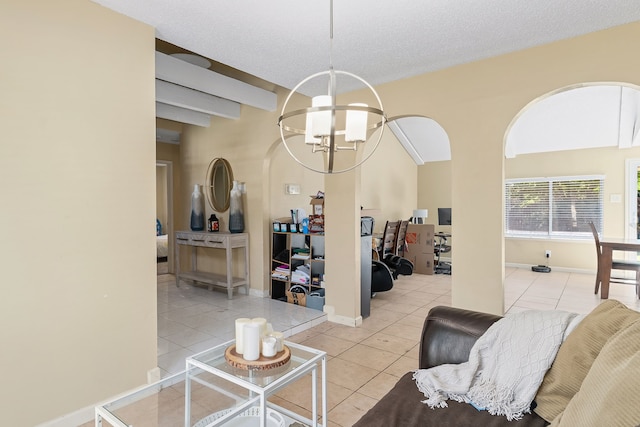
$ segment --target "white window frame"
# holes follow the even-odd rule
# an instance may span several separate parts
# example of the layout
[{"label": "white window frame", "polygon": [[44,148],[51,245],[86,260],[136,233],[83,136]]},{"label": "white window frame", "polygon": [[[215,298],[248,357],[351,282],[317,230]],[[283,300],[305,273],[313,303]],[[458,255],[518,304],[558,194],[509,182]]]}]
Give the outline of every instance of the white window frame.
[{"label": "white window frame", "polygon": [[[598,231],[602,233],[604,205],[604,193],[605,175],[584,175],[582,176],[568,176],[506,179],[504,189],[504,229],[505,237],[545,239],[583,240],[593,237],[591,231],[587,228],[582,227],[584,230],[574,232],[568,231],[553,231],[553,225],[554,213],[553,209],[554,203],[552,188],[554,183],[572,181],[600,181],[599,197],[594,206],[593,220]],[[548,183],[548,228],[545,232],[537,231],[509,230],[509,185],[523,183]]]}]

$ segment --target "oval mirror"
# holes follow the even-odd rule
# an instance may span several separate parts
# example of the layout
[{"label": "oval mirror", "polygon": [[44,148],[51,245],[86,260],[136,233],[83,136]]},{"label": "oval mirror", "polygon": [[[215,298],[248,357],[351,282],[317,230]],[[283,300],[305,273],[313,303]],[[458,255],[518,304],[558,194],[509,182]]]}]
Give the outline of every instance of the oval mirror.
[{"label": "oval mirror", "polygon": [[233,173],[230,164],[226,159],[220,158],[215,158],[210,162],[207,172],[205,183],[205,194],[212,209],[217,212],[224,212],[229,208],[230,198],[230,193],[233,181]]}]

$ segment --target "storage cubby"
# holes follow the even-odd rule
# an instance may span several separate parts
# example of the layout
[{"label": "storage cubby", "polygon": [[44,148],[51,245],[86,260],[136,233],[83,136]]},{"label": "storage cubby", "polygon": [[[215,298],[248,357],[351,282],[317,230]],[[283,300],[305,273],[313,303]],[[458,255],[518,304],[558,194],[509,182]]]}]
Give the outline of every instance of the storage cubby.
[{"label": "storage cubby", "polygon": [[[325,251],[324,234],[306,234],[274,231],[272,235],[272,246],[271,257],[272,263],[271,296],[274,300],[286,297],[286,292],[293,285],[302,285],[310,292],[320,288],[325,269],[324,261]],[[308,280],[302,280],[308,276]]]}]

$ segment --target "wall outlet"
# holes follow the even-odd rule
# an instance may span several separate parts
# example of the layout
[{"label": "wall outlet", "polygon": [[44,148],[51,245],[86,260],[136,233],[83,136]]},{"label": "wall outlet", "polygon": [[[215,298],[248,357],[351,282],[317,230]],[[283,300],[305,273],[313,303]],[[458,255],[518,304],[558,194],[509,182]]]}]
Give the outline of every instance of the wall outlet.
[{"label": "wall outlet", "polygon": [[551,250],[545,250],[545,256],[546,258],[550,258],[551,254]]}]

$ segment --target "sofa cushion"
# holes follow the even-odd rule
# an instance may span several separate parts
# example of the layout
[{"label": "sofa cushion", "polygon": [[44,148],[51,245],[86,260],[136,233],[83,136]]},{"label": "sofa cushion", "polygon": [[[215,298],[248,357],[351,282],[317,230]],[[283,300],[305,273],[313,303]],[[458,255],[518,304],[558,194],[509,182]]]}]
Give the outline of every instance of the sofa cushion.
[{"label": "sofa cushion", "polygon": [[571,333],[560,347],[553,363],[546,375],[535,397],[535,412],[549,422],[555,419],[567,406],[569,402],[578,391],[591,366],[608,339],[617,332],[640,318],[640,313],[629,309],[623,304],[615,300],[607,300],[591,311]]},{"label": "sofa cushion", "polygon": [[485,411],[479,411],[469,404],[452,401],[447,401],[448,407],[444,408],[430,409],[428,405],[422,403],[424,396],[418,389],[412,378],[414,372],[409,372],[403,376],[393,388],[368,412],[356,423],[353,427],[384,427],[397,426],[408,427],[412,426],[421,427],[476,427],[480,426],[493,427],[505,426],[522,427],[542,427],[549,424],[535,414],[525,414],[522,419],[510,422],[503,416],[494,416]]},{"label": "sofa cushion", "polygon": [[640,319],[616,333],[603,347],[581,385],[580,389],[569,402],[565,410],[552,422],[551,427],[565,427],[636,426],[640,425],[640,405],[637,404],[640,387]]}]

